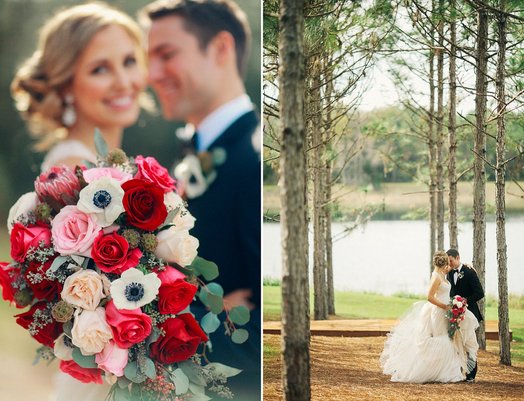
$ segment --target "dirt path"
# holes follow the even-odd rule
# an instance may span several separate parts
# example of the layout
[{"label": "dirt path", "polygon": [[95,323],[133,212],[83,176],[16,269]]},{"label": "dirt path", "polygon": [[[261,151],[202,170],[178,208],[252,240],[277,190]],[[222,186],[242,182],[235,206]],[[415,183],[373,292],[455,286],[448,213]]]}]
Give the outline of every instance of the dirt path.
[{"label": "dirt path", "polygon": [[[407,384],[390,382],[388,377],[382,374],[378,361],[385,339],[384,337],[353,338],[341,338],[314,336],[311,342],[311,378],[312,400],[317,401],[376,400],[418,400],[422,401],[467,399],[472,400],[524,400],[524,367],[506,367],[498,364],[497,343],[493,341],[488,341],[488,352],[482,350],[479,354],[479,369],[476,382],[472,384],[463,383],[449,384]],[[264,358],[264,401],[276,401],[282,399],[281,383],[280,354]],[[264,343],[275,349],[279,349],[281,337],[273,335],[264,335]]]}]

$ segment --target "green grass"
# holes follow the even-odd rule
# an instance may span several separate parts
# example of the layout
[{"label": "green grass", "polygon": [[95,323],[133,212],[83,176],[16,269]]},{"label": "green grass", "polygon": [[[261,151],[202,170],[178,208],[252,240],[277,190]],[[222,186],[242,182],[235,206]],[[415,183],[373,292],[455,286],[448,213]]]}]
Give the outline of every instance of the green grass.
[{"label": "green grass", "polygon": [[[392,296],[387,296],[370,293],[344,292],[338,291],[335,294],[335,308],[337,317],[347,319],[396,319],[402,316],[415,301],[426,299],[423,297],[410,294],[396,294]],[[522,302],[522,296],[511,296],[510,301],[510,327],[513,333],[512,354],[512,363],[524,365],[524,308]],[[264,285],[264,321],[271,321],[280,320],[281,312],[281,287],[274,284],[269,286]],[[487,297],[486,320],[497,320],[497,306],[495,298]],[[277,352],[273,350],[264,348],[264,352]]]}]

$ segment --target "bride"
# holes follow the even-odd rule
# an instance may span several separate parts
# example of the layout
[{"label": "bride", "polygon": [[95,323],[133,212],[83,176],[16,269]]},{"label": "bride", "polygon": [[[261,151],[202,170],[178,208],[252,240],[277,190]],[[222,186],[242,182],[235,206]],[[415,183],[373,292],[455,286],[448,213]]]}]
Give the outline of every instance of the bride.
[{"label": "bride", "polygon": [[[138,25],[127,15],[102,3],[95,3],[71,7],[56,14],[41,29],[38,48],[33,55],[18,71],[12,83],[12,93],[23,116],[27,121],[33,134],[38,137],[40,150],[48,150],[41,167],[42,172],[57,164],[64,164],[73,167],[87,160],[93,163],[96,159],[94,132],[96,127],[100,129],[110,149],[121,147],[123,129],[135,123],[140,111],[139,98],[146,86],[146,75],[142,33]],[[60,371],[56,379],[56,394],[53,401],[100,401],[105,400],[110,388],[109,383],[103,384],[83,383]]]},{"label": "bride", "polygon": [[466,311],[465,318],[461,323],[460,328],[451,340],[448,334],[448,321],[445,314],[449,308],[451,284],[445,278],[450,269],[447,253],[438,250],[434,255],[433,260],[434,270],[431,276],[430,287],[428,293],[428,302],[417,302],[413,306],[388,335],[384,348],[380,358],[380,363],[384,374],[391,375],[391,381],[414,383],[439,382],[455,382],[464,381],[467,373],[473,369],[476,363],[478,344],[476,339],[475,330],[478,326],[478,321],[470,311]]}]

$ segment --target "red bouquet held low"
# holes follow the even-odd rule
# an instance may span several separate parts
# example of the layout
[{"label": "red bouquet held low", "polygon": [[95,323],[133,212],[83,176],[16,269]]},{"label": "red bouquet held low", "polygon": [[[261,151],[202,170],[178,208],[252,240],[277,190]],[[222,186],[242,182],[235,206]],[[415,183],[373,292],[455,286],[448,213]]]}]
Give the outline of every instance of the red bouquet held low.
[{"label": "red bouquet held low", "polygon": [[[41,346],[37,353],[44,359],[58,359],[62,371],[85,383],[112,383],[110,397],[114,400],[200,400],[207,400],[206,389],[226,398],[233,397],[226,384],[227,377],[239,374],[239,370],[206,360],[205,350],[209,334],[222,325],[218,316],[224,311],[221,286],[207,282],[218,276],[218,266],[197,256],[198,240],[189,233],[195,221],[176,192],[175,183],[166,170],[152,157],[129,158],[120,150],[109,152],[99,134],[95,134],[99,155],[97,164],[73,169],[56,165],[35,180],[35,191],[23,195],[10,210],[8,221],[12,263],[0,263],[0,283],[3,299],[27,310],[15,316],[17,321]],[[249,321],[249,311],[244,306],[235,308],[226,314],[225,331],[238,343],[245,341],[247,330],[235,327]],[[198,322],[189,308],[196,296],[210,311]]]},{"label": "red bouquet held low", "polygon": [[450,304],[451,308],[446,312],[446,316],[448,320],[448,335],[452,340],[456,332],[456,331],[460,329],[460,323],[464,320],[467,307],[467,302],[466,298],[456,295],[450,300]]}]

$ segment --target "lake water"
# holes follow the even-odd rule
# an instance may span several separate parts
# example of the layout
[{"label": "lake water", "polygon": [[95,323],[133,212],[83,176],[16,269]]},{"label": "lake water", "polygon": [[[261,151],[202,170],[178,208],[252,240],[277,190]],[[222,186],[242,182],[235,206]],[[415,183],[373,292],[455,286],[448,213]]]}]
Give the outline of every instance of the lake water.
[{"label": "lake water", "polygon": [[[425,294],[429,281],[429,223],[425,221],[371,221],[366,225],[355,230],[348,236],[334,243],[333,248],[334,280],[335,288],[340,290],[367,291],[389,295],[400,292],[415,294]],[[506,221],[506,228],[508,263],[508,287],[511,294],[524,295],[524,216],[512,218]],[[278,223],[264,223],[263,261],[264,277],[281,278],[280,227]],[[488,222],[486,230],[486,293],[496,296],[498,292],[496,252],[495,222]],[[472,223],[460,223],[459,228],[459,247],[462,262],[471,263],[472,259],[473,228]],[[332,230],[334,236],[345,229],[342,223],[333,223]]]}]

